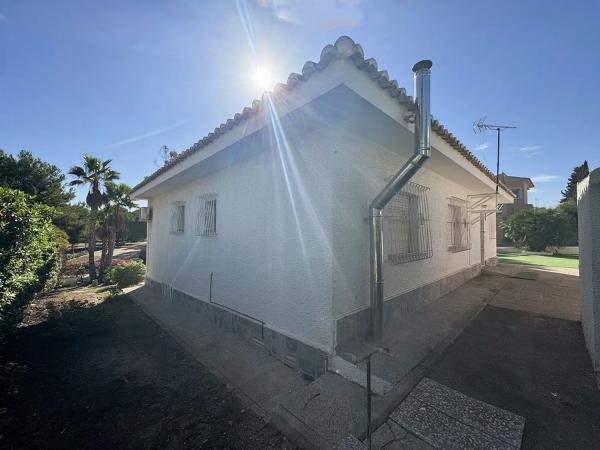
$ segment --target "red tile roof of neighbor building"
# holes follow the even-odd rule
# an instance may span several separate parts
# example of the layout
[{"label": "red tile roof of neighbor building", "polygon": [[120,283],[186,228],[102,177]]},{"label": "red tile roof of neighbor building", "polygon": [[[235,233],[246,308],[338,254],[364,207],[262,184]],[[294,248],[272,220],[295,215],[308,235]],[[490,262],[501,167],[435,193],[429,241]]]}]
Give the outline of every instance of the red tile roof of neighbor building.
[{"label": "red tile roof of neighbor building", "polygon": [[[329,44],[323,48],[318,62],[309,61],[304,64],[301,74],[295,73],[290,74],[286,84],[277,83],[272,91],[274,95],[293,90],[297,85],[308,80],[313,73],[324,70],[333,59],[350,59],[358,69],[365,71],[375,83],[401,104],[409,109],[413,107],[413,98],[407,95],[405,88],[399,87],[396,80],[390,80],[387,71],[378,69],[377,61],[373,58],[365,59],[362,47],[347,36],[342,36],[336,40],[334,45]],[[185,159],[208,145],[220,136],[258,112],[261,104],[264,100],[264,95],[262,100],[254,100],[251,107],[245,107],[241,112],[236,114],[189,148],[167,162],[163,166],[147,177],[134,187],[132,191],[139,189]],[[496,183],[496,176],[464,145],[437,120],[433,117],[432,124],[432,131],[468,160],[473,165]],[[515,195],[503,184],[499,183],[511,196]]]}]

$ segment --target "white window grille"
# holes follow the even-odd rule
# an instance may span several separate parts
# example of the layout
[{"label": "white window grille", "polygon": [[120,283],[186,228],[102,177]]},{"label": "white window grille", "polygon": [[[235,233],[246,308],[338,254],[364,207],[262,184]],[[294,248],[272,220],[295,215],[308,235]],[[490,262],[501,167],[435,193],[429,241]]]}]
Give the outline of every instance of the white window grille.
[{"label": "white window grille", "polygon": [[455,252],[465,251],[471,248],[470,235],[470,225],[469,221],[466,201],[455,197],[448,198],[448,216],[447,229],[448,251]]},{"label": "white window grille", "polygon": [[185,226],[185,202],[176,202],[172,204],[171,221],[171,225],[170,230],[172,234],[183,234]]},{"label": "white window grille", "polygon": [[388,263],[394,265],[412,261],[430,258],[432,254],[429,214],[426,193],[429,188],[409,182],[401,191],[397,193],[383,210],[384,220],[384,243]]},{"label": "white window grille", "polygon": [[209,196],[202,196],[199,198],[199,202],[197,222],[197,234],[204,236],[215,236],[217,233],[217,199],[214,194]]}]

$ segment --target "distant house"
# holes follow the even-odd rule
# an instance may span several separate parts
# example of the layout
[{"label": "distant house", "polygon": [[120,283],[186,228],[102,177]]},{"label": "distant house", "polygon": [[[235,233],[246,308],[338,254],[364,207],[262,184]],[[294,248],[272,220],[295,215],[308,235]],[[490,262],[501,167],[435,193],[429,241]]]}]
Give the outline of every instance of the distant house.
[{"label": "distant house", "polygon": [[[288,363],[309,374],[319,375],[340,344],[366,338],[372,326],[370,223],[373,218],[370,203],[414,153],[415,103],[372,59],[365,59],[362,48],[346,36],[323,48],[319,62],[306,62],[301,74],[291,74],[288,81],[229,120],[133,188],[134,197],[148,200],[147,284],[172,300],[189,302],[221,326],[265,346]],[[394,326],[395,318],[450,291],[479,273],[482,265],[495,260],[497,247],[488,230],[496,229],[495,203],[512,203],[514,194],[503,185],[495,197],[495,176],[436,119],[431,122],[431,157],[383,210],[383,266],[384,330]]]},{"label": "distant house", "polygon": [[522,177],[510,176],[502,172],[499,176],[500,181],[513,192],[515,196],[514,203],[509,203],[502,205],[500,214],[497,220],[497,227],[496,234],[499,245],[502,244],[512,244],[505,236],[501,226],[505,219],[514,213],[523,209],[532,207],[532,205],[528,203],[528,191],[534,187],[534,184],[530,178]]}]

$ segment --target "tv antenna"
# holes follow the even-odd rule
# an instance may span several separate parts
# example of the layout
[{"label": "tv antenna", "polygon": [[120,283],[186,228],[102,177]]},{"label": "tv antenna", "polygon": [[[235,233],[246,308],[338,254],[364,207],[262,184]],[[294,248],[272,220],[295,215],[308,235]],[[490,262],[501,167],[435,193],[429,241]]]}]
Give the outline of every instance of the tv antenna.
[{"label": "tv antenna", "polygon": [[499,177],[500,141],[501,131],[508,129],[513,129],[517,126],[503,125],[495,125],[487,123],[485,115],[473,124],[473,129],[474,133],[482,132],[486,130],[495,130],[497,133],[497,153],[496,176],[496,194],[498,194],[499,186]]}]

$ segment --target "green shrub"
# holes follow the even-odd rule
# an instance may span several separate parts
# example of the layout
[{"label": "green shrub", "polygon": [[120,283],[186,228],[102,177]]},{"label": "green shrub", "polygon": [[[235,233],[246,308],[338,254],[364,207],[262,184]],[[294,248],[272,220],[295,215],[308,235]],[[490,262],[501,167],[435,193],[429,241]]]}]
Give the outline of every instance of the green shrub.
[{"label": "green shrub", "polygon": [[549,246],[560,246],[565,244],[569,237],[569,224],[565,218],[565,215],[560,213],[553,209],[547,208],[529,208],[517,212],[506,219],[503,225],[506,236],[512,240],[517,247],[527,247],[533,251],[542,251]]},{"label": "green shrub", "polygon": [[145,265],[140,261],[131,261],[113,265],[109,271],[109,281],[117,285],[120,289],[140,283],[144,280],[146,269]]},{"label": "green shrub", "polygon": [[53,208],[32,201],[31,197],[20,191],[0,187],[0,331],[13,326],[21,320],[23,307],[41,290],[52,287],[57,282],[61,266],[63,250],[68,243],[64,233],[52,224]]}]

